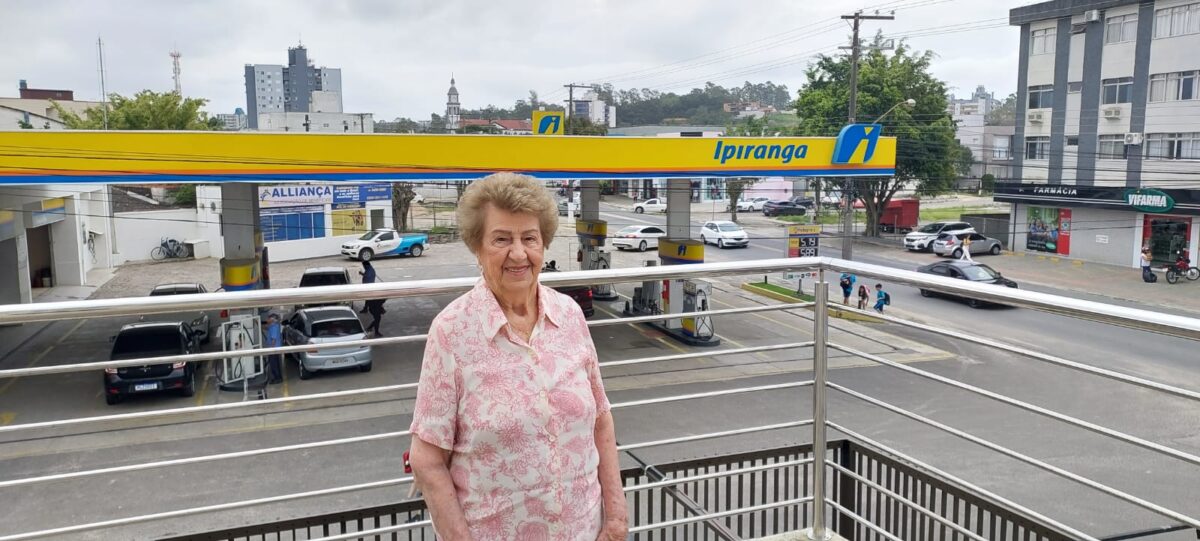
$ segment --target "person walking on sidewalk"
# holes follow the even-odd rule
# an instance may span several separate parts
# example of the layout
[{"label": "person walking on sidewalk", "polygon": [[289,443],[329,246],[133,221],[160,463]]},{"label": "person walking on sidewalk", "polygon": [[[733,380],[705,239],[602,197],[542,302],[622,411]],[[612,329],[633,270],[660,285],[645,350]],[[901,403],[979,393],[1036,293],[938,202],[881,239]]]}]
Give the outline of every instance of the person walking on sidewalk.
[{"label": "person walking on sidewalk", "polygon": [[368,332],[374,330],[374,337],[381,337],[383,336],[380,330],[381,318],[386,312],[384,305],[386,299],[373,299],[368,301],[367,300],[364,308],[368,311],[373,319],[367,329]]},{"label": "person walking on sidewalk", "polygon": [[875,286],[877,300],[874,306],[874,308],[878,313],[883,314],[885,305],[890,305],[890,295],[883,290],[882,284],[877,283]]},{"label": "person walking on sidewalk", "polygon": [[840,277],[839,282],[843,295],[843,305],[849,305],[849,300],[853,291],[853,287],[856,281],[856,277],[854,274],[846,273],[842,273]]},{"label": "person walking on sidewalk", "polygon": [[[282,340],[281,326],[279,321],[279,317],[276,313],[271,313],[263,324],[265,328],[264,339],[264,346],[270,348],[280,347],[283,345]],[[282,382],[282,356],[279,354],[270,354],[268,357],[268,370],[269,378],[268,383],[273,384],[277,384]]]},{"label": "person walking on sidewalk", "polygon": [[960,259],[968,261],[973,261],[971,257],[971,250],[970,250],[972,241],[970,233],[963,236],[962,245]]},{"label": "person walking on sidewalk", "polygon": [[1157,277],[1153,272],[1151,267],[1152,263],[1152,258],[1150,248],[1143,248],[1140,257],[1140,264],[1142,271],[1142,277],[1144,282],[1149,283],[1153,283],[1157,281]]},{"label": "person walking on sidewalk", "polygon": [[[362,284],[370,284],[376,282],[377,274],[372,264],[368,261],[362,261],[363,270],[358,272],[362,278]],[[364,313],[368,311],[368,303],[365,303],[363,307],[358,313]]]},{"label": "person walking on sidewalk", "polygon": [[860,310],[864,310],[868,307],[869,292],[867,287],[863,284],[858,287],[858,301],[857,308]]}]

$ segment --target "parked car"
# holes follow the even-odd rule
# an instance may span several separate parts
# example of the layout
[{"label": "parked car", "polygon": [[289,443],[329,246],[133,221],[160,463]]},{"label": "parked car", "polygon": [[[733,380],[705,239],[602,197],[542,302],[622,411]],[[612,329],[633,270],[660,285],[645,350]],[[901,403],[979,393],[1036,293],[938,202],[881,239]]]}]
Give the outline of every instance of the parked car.
[{"label": "parked car", "polygon": [[641,214],[647,212],[666,212],[667,207],[665,199],[653,198],[640,203],[636,204],[633,209],[635,213]]},{"label": "parked car", "polygon": [[772,200],[765,203],[762,209],[764,216],[799,215],[805,215],[808,208],[812,207],[813,199],[798,197],[794,197],[787,200]]},{"label": "parked car", "polygon": [[932,251],[936,254],[942,256],[952,256],[956,258],[961,258],[965,239],[969,237],[971,239],[970,250],[971,255],[980,255],[984,254],[999,255],[1003,249],[999,240],[987,237],[977,233],[941,233],[932,244]]},{"label": "parked car", "polygon": [[[107,403],[111,406],[122,401],[127,395],[173,390],[186,397],[192,396],[195,391],[195,365],[185,362],[176,362],[103,369],[103,391]],[[112,339],[113,345],[109,360],[122,360],[196,353],[199,348],[199,334],[186,322],[156,322],[124,325]]]},{"label": "parked car", "polygon": [[916,251],[924,251],[930,249],[933,242],[940,234],[945,233],[957,234],[958,233],[975,233],[973,226],[964,222],[935,222],[926,225],[913,232],[907,233],[904,239],[904,245],[906,249]]},{"label": "parked car", "polygon": [[558,213],[561,216],[568,216],[571,212],[572,206],[574,211],[574,217],[578,217],[581,216],[581,208],[578,202],[569,203],[567,200],[560,200],[557,205]]},{"label": "parked car", "polygon": [[840,191],[826,191],[821,194],[821,202],[822,206],[836,209],[840,209],[843,204],[843,197]]},{"label": "parked car", "polygon": [[762,211],[763,207],[770,199],[766,197],[756,197],[748,200],[742,200],[737,203],[737,211]]},{"label": "parked car", "polygon": [[361,261],[369,261],[377,257],[407,255],[414,257],[420,257],[429,243],[428,234],[418,233],[400,233],[393,229],[375,229],[352,241],[342,244],[341,253],[353,259],[357,259]]},{"label": "parked car", "polygon": [[739,225],[730,221],[708,221],[703,224],[700,233],[700,240],[705,244],[714,243],[720,248],[736,246],[740,246],[744,247],[749,245],[749,234]]},{"label": "parked car", "polygon": [[658,240],[666,235],[665,229],[660,226],[649,225],[643,226],[630,226],[623,228],[615,233],[610,239],[613,246],[619,250],[636,249],[643,252],[650,248],[657,248],[658,244]]},{"label": "parked car", "polygon": [[[285,345],[325,344],[361,340],[367,338],[362,324],[353,309],[343,306],[328,306],[302,309],[292,314],[283,324],[283,336]],[[365,373],[372,369],[371,346],[348,346],[350,347],[307,351],[290,354],[298,365],[300,379],[310,379],[316,372],[351,368],[356,368]]]},{"label": "parked car", "polygon": [[[309,268],[304,271],[301,277],[298,287],[302,288],[311,287],[343,285],[351,284],[349,272],[343,267],[318,267],[316,268]],[[350,305],[349,301],[342,303],[320,303],[296,305],[295,310],[299,310],[309,307],[341,304]]]},{"label": "parked car", "polygon": [[[592,288],[588,286],[562,286],[552,288],[570,297],[579,305],[586,319],[594,315],[593,296]],[[558,272],[556,261],[552,260],[544,265],[542,272]]]},{"label": "parked car", "polygon": [[[964,260],[952,260],[933,263],[918,268],[916,272],[967,280],[980,283],[985,283],[1014,288],[1018,288],[1018,284],[1010,279],[1005,278],[997,271],[987,265]],[[944,295],[948,297],[966,301],[971,308],[978,308],[990,303],[971,298],[965,298],[955,295],[941,294],[931,290],[920,289],[921,296],[928,297],[936,295]]]},{"label": "parked car", "polygon": [[[217,312],[200,311],[184,313],[142,316],[140,321],[152,321],[156,320],[181,321],[187,322],[194,331],[198,333],[200,343],[205,344],[209,342],[213,335],[213,322],[220,319]],[[200,283],[173,283],[155,286],[148,296],[157,296],[180,295],[207,293],[207,289]]]}]

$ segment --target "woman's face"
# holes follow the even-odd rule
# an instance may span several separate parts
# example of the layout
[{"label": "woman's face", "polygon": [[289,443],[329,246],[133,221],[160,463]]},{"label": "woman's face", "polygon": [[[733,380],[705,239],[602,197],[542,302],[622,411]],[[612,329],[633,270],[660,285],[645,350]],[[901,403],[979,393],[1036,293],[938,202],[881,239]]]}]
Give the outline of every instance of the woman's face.
[{"label": "woman's face", "polygon": [[484,207],[483,232],[481,243],[476,255],[486,282],[495,293],[513,295],[525,293],[535,286],[544,260],[544,240],[541,233],[538,217],[528,213],[514,214],[489,204]]}]

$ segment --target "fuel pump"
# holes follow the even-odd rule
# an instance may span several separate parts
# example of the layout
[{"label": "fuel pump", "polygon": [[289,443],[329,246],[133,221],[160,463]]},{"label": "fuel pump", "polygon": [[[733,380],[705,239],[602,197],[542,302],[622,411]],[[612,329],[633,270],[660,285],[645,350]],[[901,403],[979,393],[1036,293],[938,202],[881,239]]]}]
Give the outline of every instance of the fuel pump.
[{"label": "fuel pump", "polygon": [[[692,312],[709,311],[709,300],[712,290],[711,284],[705,280],[683,280],[682,289],[683,296],[682,303],[682,312]],[[707,316],[692,317],[682,318],[682,330],[685,335],[701,340],[709,340],[714,336],[715,330],[711,318]]]},{"label": "fuel pump", "polygon": [[[251,380],[262,377],[265,373],[263,359],[259,356],[248,355],[224,358],[217,377],[220,389],[230,391],[242,391],[244,400],[248,399]],[[222,324],[222,343],[223,351],[236,351],[256,349],[262,346],[262,335],[259,316],[240,314],[230,316],[230,320]]]},{"label": "fuel pump", "polygon": [[[657,280],[642,281],[642,285],[634,288],[634,294],[631,301],[627,301],[623,315],[632,316],[657,315],[662,313],[662,282]],[[648,260],[643,262],[645,267],[658,266],[658,261]]]}]

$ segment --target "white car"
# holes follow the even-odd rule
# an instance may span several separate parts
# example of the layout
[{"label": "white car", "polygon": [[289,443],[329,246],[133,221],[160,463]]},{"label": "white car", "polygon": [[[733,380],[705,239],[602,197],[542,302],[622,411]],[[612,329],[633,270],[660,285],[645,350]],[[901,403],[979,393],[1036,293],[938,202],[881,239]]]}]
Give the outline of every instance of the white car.
[{"label": "white car", "polygon": [[640,214],[647,212],[666,212],[667,205],[665,199],[653,198],[637,204],[634,207],[634,212]]},{"label": "white car", "polygon": [[366,233],[357,239],[341,244],[341,254],[362,261],[369,261],[377,257],[397,255],[408,255],[414,257],[420,257],[429,242],[427,233],[400,233],[393,229],[376,229]]},{"label": "white car", "polygon": [[764,204],[771,199],[764,197],[757,197],[752,199],[740,201],[737,204],[737,211],[762,211]]},{"label": "white car", "polygon": [[650,248],[657,248],[659,238],[664,237],[666,233],[663,227],[651,225],[643,226],[628,226],[616,232],[610,239],[613,246],[619,250],[636,249],[643,252]]},{"label": "white car", "polygon": [[926,225],[915,231],[908,233],[904,239],[904,245],[906,249],[916,251],[923,251],[931,249],[933,242],[943,233],[955,234],[964,233],[976,233],[975,229],[970,224],[963,222],[935,222]]},{"label": "white car", "polygon": [[700,240],[705,244],[715,244],[720,248],[736,246],[748,246],[749,242],[749,234],[739,225],[730,221],[707,221],[702,227],[700,233]]}]

